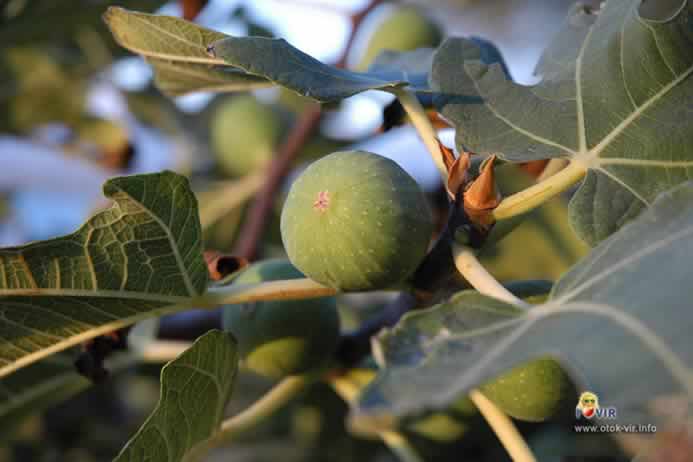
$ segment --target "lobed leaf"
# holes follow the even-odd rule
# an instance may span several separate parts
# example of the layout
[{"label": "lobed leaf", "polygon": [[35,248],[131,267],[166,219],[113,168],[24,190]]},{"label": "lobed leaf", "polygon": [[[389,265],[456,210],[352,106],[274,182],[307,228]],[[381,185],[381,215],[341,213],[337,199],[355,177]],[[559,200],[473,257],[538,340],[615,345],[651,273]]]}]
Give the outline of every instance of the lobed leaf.
[{"label": "lobed leaf", "polygon": [[693,15],[693,2],[683,0],[650,6],[646,17],[640,14],[641,0],[609,0],[597,15],[580,5],[573,10],[562,31],[544,55],[537,69],[543,80],[534,86],[525,86],[512,82],[496,59],[486,59],[478,45],[466,39],[450,39],[441,46],[435,57],[431,77],[433,89],[439,92],[434,102],[457,129],[457,145],[481,153],[495,153],[510,161],[525,161],[565,156],[585,166],[589,173],[570,205],[572,225],[588,243],[596,244],[634,217],[660,193],[693,177],[693,126],[690,122],[693,111],[693,30],[690,26]]},{"label": "lobed leaf", "polygon": [[397,326],[377,337],[376,348],[384,367],[362,396],[354,414],[355,422],[367,425],[447,406],[472,388],[529,359],[550,355],[560,360],[579,385],[598,394],[603,405],[618,407],[618,423],[656,423],[673,417],[662,404],[673,400],[684,413],[693,401],[693,347],[690,342],[693,317],[688,295],[693,278],[689,263],[693,257],[693,183],[689,182],[659,196],[650,209],[597,247],[557,283],[548,302],[522,312],[503,302],[469,291],[462,292],[441,305],[406,315]]},{"label": "lobed leaf", "polygon": [[172,172],[114,178],[104,183],[104,195],[114,201],[111,207],[96,214],[74,233],[53,239],[0,249],[0,378],[41,358],[142,319],[185,308],[192,299],[205,291],[208,277],[202,254],[202,242],[196,199],[189,186],[187,179]]},{"label": "lobed leaf", "polygon": [[231,394],[238,368],[237,348],[235,342],[229,334],[216,330],[212,330],[195,341],[193,345],[176,359],[164,366],[161,373],[161,394],[157,406],[147,420],[114,460],[114,462],[139,461],[162,462],[177,462],[183,460],[186,455],[199,444],[204,442],[217,432],[222,419],[225,406]]}]

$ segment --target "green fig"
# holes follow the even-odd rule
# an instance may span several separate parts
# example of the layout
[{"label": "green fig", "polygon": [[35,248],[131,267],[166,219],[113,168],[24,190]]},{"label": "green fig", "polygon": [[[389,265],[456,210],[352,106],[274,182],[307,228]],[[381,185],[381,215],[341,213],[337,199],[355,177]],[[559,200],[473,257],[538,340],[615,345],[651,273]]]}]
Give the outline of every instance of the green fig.
[{"label": "green fig", "polygon": [[386,50],[400,51],[401,52],[414,50],[420,48],[435,47],[440,43],[442,36],[439,27],[417,9],[413,7],[400,7],[393,11],[378,27],[370,38],[365,52],[357,68],[359,70],[364,70],[368,68],[379,54]]},{"label": "green fig", "polygon": [[557,362],[552,359],[542,358],[525,363],[514,368],[480,387],[481,391],[502,410],[507,414],[517,419],[532,422],[539,422],[548,419],[576,399],[575,390],[570,379]]},{"label": "green fig", "polygon": [[251,95],[234,96],[228,101],[221,104],[213,114],[211,126],[211,142],[218,164],[224,173],[233,177],[243,176],[263,166],[271,159],[276,146],[281,136],[282,128],[280,116],[268,106],[259,102]]},{"label": "green fig", "polygon": [[282,211],[281,220],[281,233],[283,242],[290,260],[299,270],[316,281],[342,291],[360,291],[384,289],[399,284],[412,273],[425,255],[433,229],[431,212],[424,195],[415,180],[393,161],[378,155],[361,151],[349,151],[333,153],[311,164],[292,185]]},{"label": "green fig", "polygon": [[[339,340],[340,322],[334,297],[289,301],[267,301],[225,306],[223,312],[223,328],[232,333],[238,342],[240,354],[247,368],[261,375],[276,379],[290,375],[307,373],[318,370],[326,365],[332,356]],[[249,284],[276,280],[304,278],[304,275],[284,259],[273,259],[260,262],[249,266],[235,279],[234,284]]]}]

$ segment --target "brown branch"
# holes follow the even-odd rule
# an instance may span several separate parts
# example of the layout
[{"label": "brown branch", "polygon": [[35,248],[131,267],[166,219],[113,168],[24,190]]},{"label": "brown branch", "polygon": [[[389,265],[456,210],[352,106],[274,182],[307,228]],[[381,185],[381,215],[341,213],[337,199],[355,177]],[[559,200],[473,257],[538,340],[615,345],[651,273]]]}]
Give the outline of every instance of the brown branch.
[{"label": "brown branch", "polygon": [[303,146],[313,133],[319,124],[321,116],[321,107],[316,104],[308,107],[302,114],[278,152],[276,158],[271,164],[263,186],[253,204],[248,217],[243,225],[238,242],[233,253],[238,256],[251,260],[255,258],[258,245],[261,240],[278,191],[284,178],[289,171],[293,161]]}]

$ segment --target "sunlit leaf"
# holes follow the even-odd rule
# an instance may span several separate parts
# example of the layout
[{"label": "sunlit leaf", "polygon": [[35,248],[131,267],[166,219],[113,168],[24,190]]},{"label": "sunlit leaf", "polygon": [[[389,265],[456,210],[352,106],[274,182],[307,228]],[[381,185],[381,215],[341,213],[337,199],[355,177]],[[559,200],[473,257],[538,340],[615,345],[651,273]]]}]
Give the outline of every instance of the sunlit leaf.
[{"label": "sunlit leaf", "polygon": [[407,84],[397,76],[393,79],[375,74],[354,72],[327,65],[292,46],[286,40],[260,37],[229,37],[212,44],[210,52],[230,65],[243,69],[250,74],[263,77],[277,84],[288,88],[304,96],[323,102],[336,101],[367,90],[395,88]]},{"label": "sunlit leaf", "polygon": [[196,199],[189,187],[187,179],[172,172],[115,178],[104,183],[104,194],[115,202],[111,207],[95,215],[73,234],[44,241],[0,249],[0,377],[41,358],[102,334],[133,323],[141,319],[184,308],[192,298],[204,292],[207,284],[207,271],[202,255],[202,242]]},{"label": "sunlit leaf", "polygon": [[470,291],[462,292],[443,304],[406,315],[398,325],[378,338],[377,348],[386,366],[362,397],[354,417],[363,422],[389,420],[449,405],[463,393],[519,363],[541,356],[552,355],[558,358],[581,386],[597,393],[603,406],[616,406],[619,418],[613,423],[659,423],[672,417],[667,411],[657,414],[658,404],[676,398],[681,400],[679,408],[685,411],[693,400],[693,347],[690,342],[693,316],[688,296],[693,279],[689,264],[693,256],[693,184],[687,183],[661,195],[646,212],[596,248],[557,283],[548,302],[522,312],[504,303]]},{"label": "sunlit leaf", "polygon": [[432,74],[433,88],[440,92],[434,103],[457,127],[457,145],[482,153],[494,153],[514,162],[557,157],[568,157],[588,168],[587,178],[571,203],[571,219],[574,227],[585,240],[594,244],[612,233],[653,201],[657,194],[689,179],[693,173],[693,126],[690,122],[693,112],[693,33],[690,26],[693,4],[688,0],[660,3],[644,18],[639,11],[641,0],[609,0],[597,15],[580,5],[573,10],[564,28],[546,52],[538,68],[543,80],[534,86],[522,86],[511,81],[501,65],[483,57],[475,43],[462,39],[450,39],[441,46],[435,58]]},{"label": "sunlit leaf", "polygon": [[[352,72],[324,64],[290,45],[285,40],[262,37],[233,37],[204,28],[179,18],[126,11],[122,8],[110,7],[104,17],[118,43],[150,61],[158,74],[156,78],[162,88],[175,94],[198,90],[233,91],[253,88],[270,84],[282,85],[296,92],[322,102],[339,100],[360,92],[373,89],[387,89],[401,86],[407,83],[398,79],[392,80],[375,74]],[[199,78],[198,86],[193,82]]]},{"label": "sunlit leaf", "polygon": [[223,416],[224,408],[231,394],[238,367],[238,359],[236,345],[230,334],[214,330],[201,337],[187,350],[176,359],[164,366],[161,373],[161,393],[158,405],[147,420],[114,460],[114,462],[138,461],[165,462],[180,462],[190,450],[216,433]]}]

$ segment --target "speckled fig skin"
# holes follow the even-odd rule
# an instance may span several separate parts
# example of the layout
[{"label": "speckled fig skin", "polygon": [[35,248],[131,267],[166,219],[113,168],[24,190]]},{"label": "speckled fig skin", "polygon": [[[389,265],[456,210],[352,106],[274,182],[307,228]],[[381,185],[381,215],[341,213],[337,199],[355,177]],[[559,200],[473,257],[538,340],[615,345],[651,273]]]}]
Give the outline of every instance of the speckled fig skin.
[{"label": "speckled fig skin", "polygon": [[481,386],[480,390],[503,411],[516,419],[533,422],[544,421],[571,404],[574,406],[577,396],[571,381],[567,375],[555,360],[542,358],[528,362],[508,371],[492,381]]},{"label": "speckled fig skin", "polygon": [[433,227],[431,212],[424,195],[415,180],[392,160],[363,150],[333,153],[311,164],[293,184],[283,208],[281,218],[282,239],[290,260],[302,272],[316,281],[342,291],[363,291],[383,289],[397,285],[413,272],[426,253]]},{"label": "speckled fig skin", "polygon": [[[340,331],[340,322],[334,297],[289,301],[269,301],[225,306],[223,312],[223,328],[232,333],[238,342],[240,354],[247,368],[261,375],[275,379],[279,379],[289,375],[301,374],[316,371],[327,365],[336,348]],[[303,278],[303,274],[296,269],[288,260],[274,259],[256,263],[244,269],[233,284],[249,284],[277,280]]]}]

